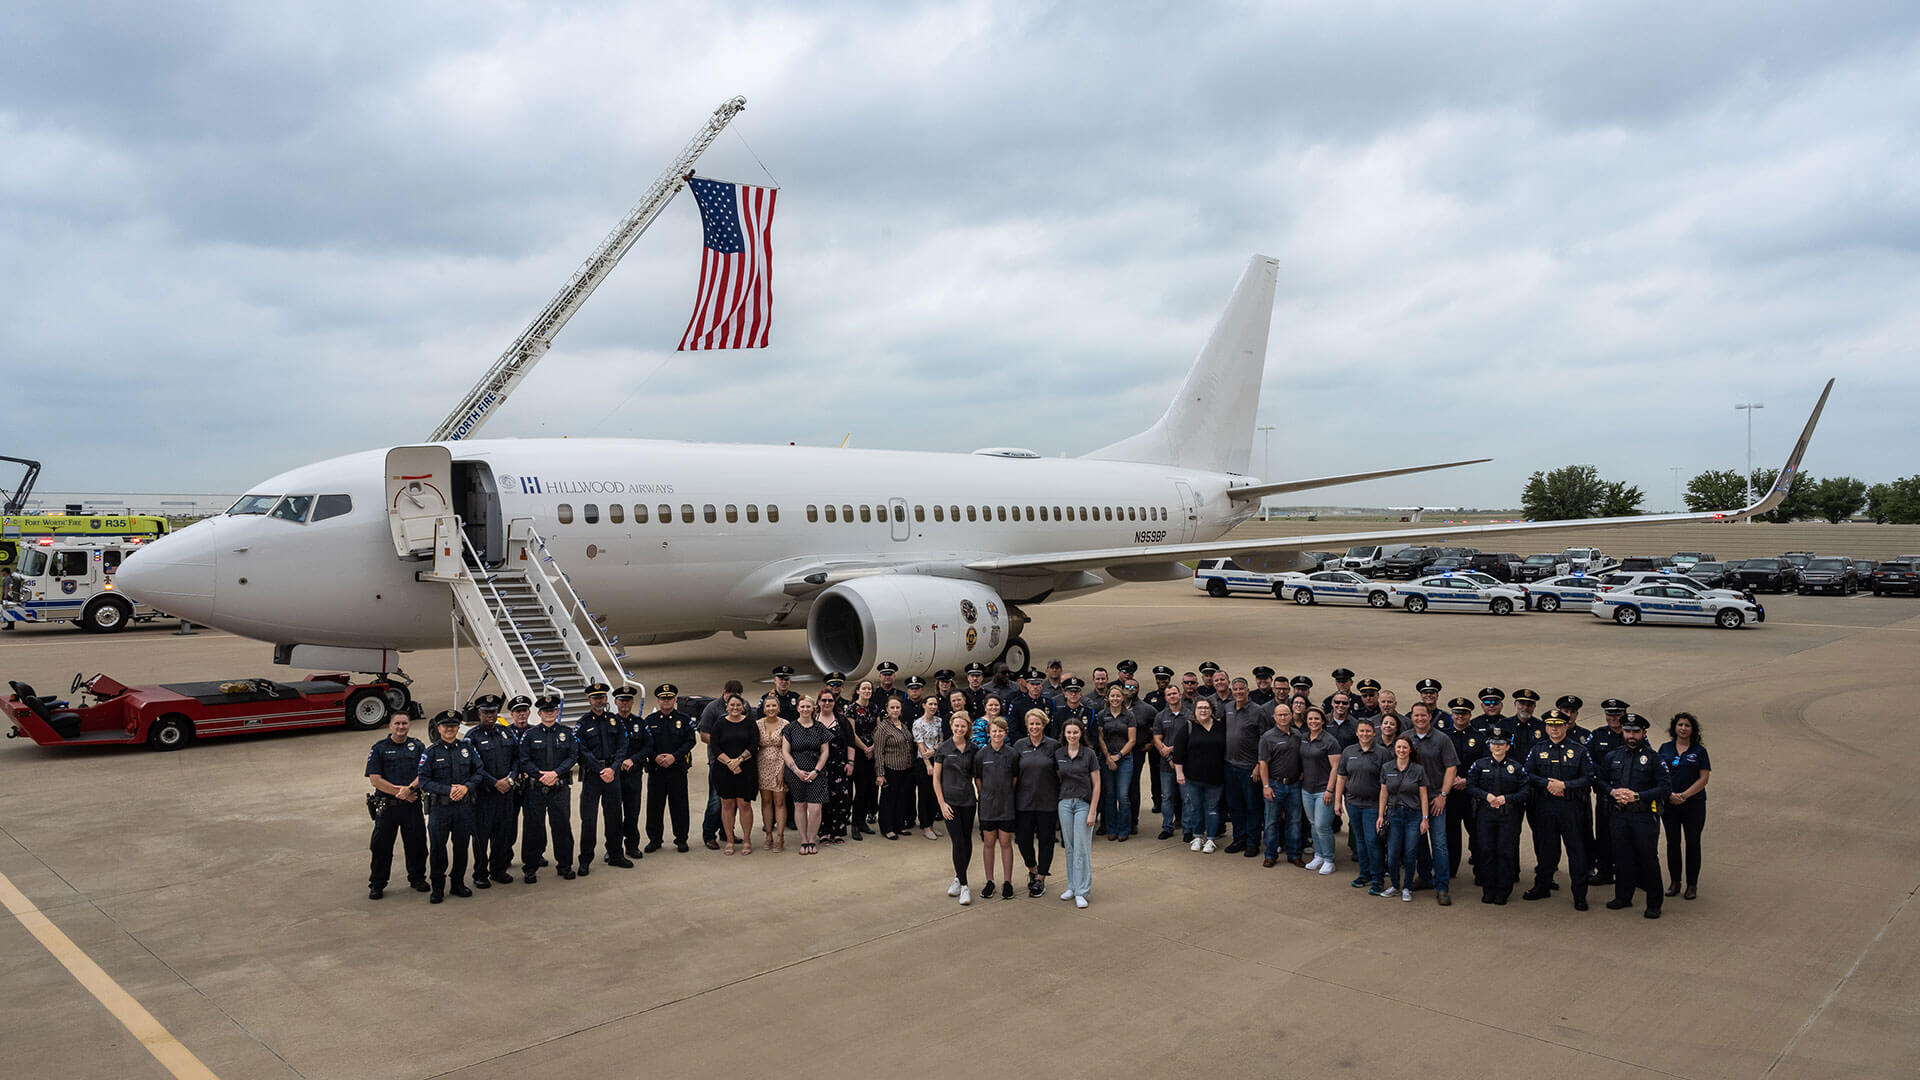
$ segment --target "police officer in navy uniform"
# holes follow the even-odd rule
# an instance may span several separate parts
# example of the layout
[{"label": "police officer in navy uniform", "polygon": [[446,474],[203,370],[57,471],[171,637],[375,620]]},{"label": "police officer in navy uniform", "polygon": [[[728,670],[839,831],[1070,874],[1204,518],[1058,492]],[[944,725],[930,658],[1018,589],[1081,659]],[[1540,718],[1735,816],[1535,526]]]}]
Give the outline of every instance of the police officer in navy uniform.
[{"label": "police officer in navy uniform", "polygon": [[1359,680],[1356,684],[1357,701],[1352,710],[1352,715],[1356,720],[1364,718],[1377,720],[1381,713],[1378,697],[1382,685],[1376,680],[1370,677]]},{"label": "police officer in navy uniform", "polygon": [[1260,705],[1272,706],[1277,698],[1273,685],[1275,671],[1271,666],[1261,665],[1253,667],[1251,673],[1255,679],[1255,686],[1249,693],[1249,700]]},{"label": "police officer in navy uniform", "polygon": [[558,873],[562,879],[573,879],[574,836],[570,816],[570,794],[573,769],[578,760],[578,742],[573,731],[557,724],[561,699],[557,694],[539,697],[534,704],[541,720],[521,738],[518,764],[526,785],[521,857],[525,883],[535,883],[537,869],[542,865],[550,830]]},{"label": "police officer in navy uniform", "polygon": [[1314,683],[1310,676],[1302,674],[1294,676],[1288,683],[1294,696],[1310,696]]},{"label": "police officer in navy uniform", "polygon": [[[1615,803],[1603,789],[1604,785],[1596,784],[1593,795],[1595,810],[1592,824],[1590,856],[1593,863],[1591,882],[1595,885],[1613,884],[1615,879],[1611,825]],[[1597,773],[1614,752],[1626,745],[1621,723],[1629,708],[1628,702],[1617,698],[1607,698],[1601,704],[1607,722],[1586,739],[1587,751]]]},{"label": "police officer in navy uniform", "polygon": [[449,868],[448,845],[451,840],[451,892],[457,897],[469,897],[473,894],[467,885],[468,851],[475,825],[475,793],[485,776],[471,745],[460,738],[459,730],[466,717],[462,711],[448,710],[437,714],[433,722],[437,740],[422,753],[419,769],[420,789],[426,802],[431,891],[430,903],[442,903],[446,889]]},{"label": "police officer in navy uniform", "polygon": [[1352,702],[1358,700],[1353,688],[1354,673],[1349,669],[1342,667],[1336,669],[1330,674],[1335,683],[1335,690],[1323,698],[1322,707],[1325,714],[1330,718],[1332,714],[1332,705],[1334,697],[1339,694],[1346,694]]},{"label": "police officer in navy uniform", "polygon": [[903,681],[905,697],[902,715],[904,719],[918,720],[923,712],[922,702],[926,695],[924,678],[915,674]]},{"label": "police officer in navy uniform", "polygon": [[[875,687],[871,702],[876,715],[884,718],[887,699],[891,697],[900,699],[903,704],[903,718],[909,715],[905,710],[907,695],[895,682],[899,668],[897,664],[891,661],[881,661],[874,669],[876,674]],[[912,715],[917,717],[917,711]]]},{"label": "police officer in navy uniform", "polygon": [[1151,671],[1156,684],[1154,689],[1144,693],[1141,698],[1157,712],[1166,709],[1166,692],[1172,684],[1175,674],[1173,669],[1166,665],[1155,665]]},{"label": "police officer in navy uniform", "polygon": [[1669,770],[1658,754],[1646,744],[1647,719],[1630,711],[1621,718],[1623,745],[1612,752],[1599,772],[1601,793],[1612,805],[1610,816],[1612,859],[1616,876],[1614,896],[1605,906],[1613,911],[1631,907],[1636,887],[1647,895],[1644,917],[1655,920],[1661,916],[1663,886],[1657,851],[1661,828],[1659,814],[1664,811],[1672,789]]},{"label": "police officer in navy uniform", "polygon": [[617,717],[606,709],[610,685],[596,681],[587,687],[589,709],[576,726],[581,768],[580,829],[578,875],[589,875],[597,837],[595,819],[597,814],[605,831],[605,860],[609,866],[632,868],[633,863],[622,854],[624,825],[620,765],[628,756],[626,731]]},{"label": "police officer in navy uniform", "polygon": [[418,739],[409,736],[411,718],[405,711],[393,713],[389,721],[389,734],[371,746],[365,772],[375,793],[374,800],[376,812],[370,843],[369,900],[381,900],[390,874],[395,834],[402,840],[408,882],[415,891],[428,892],[426,839],[419,798],[419,764],[426,748]]},{"label": "police officer in navy uniform", "polygon": [[[689,811],[687,779],[696,742],[695,723],[677,710],[678,690],[673,683],[661,683],[656,689],[657,710],[646,717],[650,738],[650,756],[647,761],[648,782],[646,827],[648,842],[643,850],[649,853],[658,851],[663,845],[667,813],[672,814],[676,852],[688,852]],[[781,681],[776,667],[776,696]],[[795,713],[796,719],[798,695],[794,693]]]},{"label": "police officer in navy uniform", "polygon": [[782,664],[774,667],[771,672],[773,679],[773,693],[780,702],[780,715],[784,720],[797,720],[798,716],[797,706],[800,696],[792,687],[793,667]]},{"label": "police officer in navy uniform", "polygon": [[[1439,702],[1439,695],[1443,688],[1439,680],[1431,677],[1420,679],[1416,684],[1417,699],[1428,704],[1431,716],[1437,720],[1447,714],[1447,708]],[[1411,704],[1406,707],[1410,713]]]},{"label": "police officer in navy uniform", "polygon": [[[1024,730],[1024,718],[1027,711],[1037,708],[1045,712],[1050,712],[1051,703],[1046,700],[1041,689],[1044,682],[1044,674],[1037,668],[1030,667],[1019,674],[1020,680],[1004,703],[1003,714],[1007,717],[1010,729],[1017,724]],[[918,711],[913,716],[918,717]]]},{"label": "police officer in navy uniform", "polygon": [[[1166,692],[1172,684],[1175,673],[1171,666],[1157,665],[1151,670],[1156,684],[1154,689],[1141,694],[1142,703],[1153,713],[1147,721],[1150,728],[1153,718],[1166,708]],[[1142,766],[1148,770],[1151,789],[1151,813],[1162,813],[1164,795],[1158,746],[1148,739],[1146,747],[1151,759]]]},{"label": "police officer in navy uniform", "polygon": [[1478,801],[1467,790],[1467,775],[1473,763],[1489,754],[1485,733],[1476,726],[1472,715],[1474,702],[1464,697],[1455,697],[1448,702],[1451,724],[1447,733],[1454,745],[1459,762],[1454,787],[1447,793],[1446,816],[1450,879],[1457,878],[1464,848],[1474,883],[1484,885],[1484,863],[1477,826]]},{"label": "police officer in navy uniform", "polygon": [[1471,719],[1471,726],[1483,736],[1493,728],[1498,727],[1511,733],[1513,729],[1513,722],[1502,711],[1506,696],[1503,691],[1496,687],[1483,687],[1477,696],[1482,712]]},{"label": "police officer in navy uniform", "polygon": [[1475,825],[1481,860],[1479,864],[1483,903],[1506,905],[1518,876],[1520,824],[1532,792],[1532,780],[1524,766],[1511,756],[1511,735],[1505,728],[1495,725],[1486,734],[1487,755],[1476,760],[1467,770],[1466,792],[1475,804]]},{"label": "police officer in navy uniform", "polygon": [[637,860],[642,857],[639,835],[646,763],[650,755],[651,731],[635,704],[641,692],[633,685],[623,685],[612,692],[615,709],[614,719],[625,736],[624,755],[617,764],[621,806],[621,845],[628,860]]},{"label": "police officer in navy uniform", "polygon": [[957,676],[952,669],[942,669],[934,673],[934,686],[930,693],[936,698],[938,715],[942,718],[943,723],[951,720],[952,709],[951,700],[955,687]]},{"label": "police officer in navy uniform", "polygon": [[972,662],[965,665],[966,686],[960,691],[964,698],[969,716],[974,720],[980,720],[985,714],[985,700],[987,696],[984,680],[987,672],[984,663]]},{"label": "police officer in navy uniform", "polygon": [[[517,820],[516,795],[518,745],[516,734],[489,715],[494,709],[481,709],[481,719],[468,733],[465,740],[473,752],[480,772],[472,801],[474,817],[472,843],[474,888],[486,889],[494,882],[506,884],[512,880],[508,871],[512,861]],[[531,706],[531,698],[516,696],[510,704],[509,713],[517,710],[523,718]]]},{"label": "police officer in navy uniform", "polygon": [[1090,704],[1082,700],[1084,682],[1077,677],[1067,677],[1062,684],[1063,701],[1054,705],[1046,733],[1049,738],[1063,741],[1066,722],[1072,718],[1077,718],[1082,722],[1084,731],[1092,731],[1093,710]]},{"label": "police officer in navy uniform", "polygon": [[1579,713],[1584,707],[1584,701],[1576,695],[1568,694],[1556,699],[1555,708],[1561,711],[1568,719],[1567,735],[1584,747],[1592,733],[1579,723]]},{"label": "police officer in navy uniform", "polygon": [[1512,741],[1510,749],[1510,755],[1523,761],[1535,741],[1545,737],[1544,726],[1540,718],[1534,713],[1541,696],[1532,689],[1523,687],[1515,690],[1511,696],[1516,708],[1512,721]]},{"label": "police officer in navy uniform", "polygon": [[1576,910],[1586,911],[1589,868],[1586,846],[1589,813],[1589,789],[1593,784],[1594,771],[1584,748],[1568,736],[1569,718],[1557,708],[1544,717],[1547,739],[1533,747],[1525,764],[1533,787],[1536,870],[1534,886],[1522,896],[1528,902],[1550,897],[1562,847],[1566,852]]}]

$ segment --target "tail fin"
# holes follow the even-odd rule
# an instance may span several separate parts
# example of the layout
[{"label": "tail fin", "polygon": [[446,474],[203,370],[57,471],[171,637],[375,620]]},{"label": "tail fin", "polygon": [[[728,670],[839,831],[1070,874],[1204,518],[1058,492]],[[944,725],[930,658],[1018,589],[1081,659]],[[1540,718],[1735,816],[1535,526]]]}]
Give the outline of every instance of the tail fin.
[{"label": "tail fin", "polygon": [[1277,260],[1256,254],[1250,261],[1224,311],[1178,393],[1161,418],[1144,431],[1087,454],[1085,458],[1159,464],[1217,472],[1247,473],[1277,277]]}]

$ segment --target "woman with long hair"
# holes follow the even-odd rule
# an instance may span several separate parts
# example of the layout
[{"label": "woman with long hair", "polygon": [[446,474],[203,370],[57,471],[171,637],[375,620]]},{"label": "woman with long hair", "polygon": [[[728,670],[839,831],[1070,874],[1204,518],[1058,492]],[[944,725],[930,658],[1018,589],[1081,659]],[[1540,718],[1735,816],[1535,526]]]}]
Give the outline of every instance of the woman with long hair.
[{"label": "woman with long hair", "polygon": [[758,749],[759,737],[755,722],[746,719],[744,701],[739,695],[728,695],[724,701],[725,714],[714,727],[711,744],[715,753],[715,781],[721,800],[721,828],[726,841],[725,854],[734,855],[737,844],[744,844],[744,854],[752,854],[751,844],[753,801],[758,790],[759,770],[752,764]]},{"label": "woman with long hair", "polygon": [[854,749],[853,796],[851,823],[852,833],[857,838],[875,831],[870,825],[877,815],[877,782],[881,771],[875,758],[873,742],[878,725],[882,718],[882,711],[874,702],[875,686],[871,680],[862,680],[856,688],[853,701],[843,708],[850,723]]},{"label": "woman with long hair", "polygon": [[828,775],[833,744],[830,733],[816,719],[818,705],[814,698],[801,697],[797,704],[797,719],[788,723],[783,732],[783,760],[787,770],[786,781],[794,800],[795,825],[800,835],[800,855],[817,855],[823,805],[827,799]]},{"label": "woman with long hair", "polygon": [[829,732],[832,746],[827,777],[828,795],[822,812],[822,839],[832,844],[842,843],[848,834],[853,797],[852,779],[855,753],[850,722],[839,713],[839,696],[830,690],[821,692],[817,698],[818,720]]},{"label": "woman with long hair", "polygon": [[972,832],[977,801],[975,782],[972,776],[975,750],[969,739],[971,720],[962,707],[955,711],[949,721],[951,737],[936,748],[931,760],[932,778],[942,817],[947,821],[954,873],[948,892],[949,897],[957,897],[963,907],[971,904],[968,873],[972,852]]},{"label": "woman with long hair", "polygon": [[899,834],[912,827],[916,784],[913,767],[918,752],[911,733],[904,720],[904,701],[891,695],[886,699],[885,712],[875,729],[872,744],[878,794],[878,820],[880,833],[890,840],[897,840]]},{"label": "woman with long hair", "polygon": [[781,703],[779,697],[769,692],[760,700],[761,715],[756,722],[760,751],[757,756],[760,801],[767,848],[772,851],[784,852],[785,816],[784,812],[786,791],[783,752],[783,732],[788,722],[780,715]]},{"label": "woman with long hair", "polygon": [[[1688,711],[1673,715],[1669,725],[1670,740],[1659,748],[1659,757],[1666,763],[1671,778],[1672,792],[1663,818],[1667,847],[1667,864],[1670,882],[1665,895],[1683,895],[1687,900],[1696,899],[1701,860],[1701,839],[1706,813],[1706,790],[1712,767],[1703,740],[1700,721]],[[1685,885],[1682,894],[1683,850]]]},{"label": "woman with long hair", "polygon": [[1123,686],[1109,686],[1105,701],[1095,719],[1095,731],[1104,778],[1101,814],[1109,841],[1125,841],[1129,839],[1132,814],[1129,789],[1134,773],[1134,750],[1138,733],[1133,711],[1127,706]]},{"label": "woman with long hair", "polygon": [[932,756],[946,738],[947,724],[941,713],[941,701],[934,695],[928,695],[922,699],[922,714],[913,720],[912,732],[919,751],[916,769],[916,783],[918,796],[919,824],[926,839],[939,839],[933,826],[939,815],[937,794],[933,786],[931,768]]},{"label": "woman with long hair", "polygon": [[1389,882],[1393,886],[1385,895],[1392,896],[1396,889],[1404,902],[1411,902],[1417,850],[1420,838],[1428,833],[1429,786],[1424,768],[1413,758],[1411,737],[1401,733],[1393,742],[1394,759],[1382,766],[1376,831],[1386,835]]},{"label": "woman with long hair", "polygon": [[1326,729],[1324,712],[1318,706],[1309,706],[1304,713],[1305,732],[1299,743],[1302,769],[1301,796],[1304,818],[1311,830],[1314,858],[1305,865],[1306,870],[1317,870],[1323,877],[1335,871],[1335,836],[1332,823],[1336,812],[1335,794],[1331,781],[1332,769],[1341,752],[1338,736]]},{"label": "woman with long hair", "polygon": [[1214,720],[1214,700],[1200,697],[1194,704],[1194,720],[1181,727],[1175,738],[1173,758],[1177,781],[1185,797],[1183,812],[1184,827],[1192,830],[1191,851],[1214,853],[1220,830],[1219,803],[1226,779],[1226,733],[1223,725]]},{"label": "woman with long hair", "polygon": [[1086,741],[1088,722],[1078,717],[1070,717],[1064,723],[1062,744],[1054,751],[1060,786],[1058,814],[1064,852],[1068,866],[1068,889],[1061,894],[1061,900],[1072,900],[1078,908],[1087,908],[1092,878],[1091,858],[1092,822],[1097,818],[1101,787],[1101,776],[1096,752]]}]

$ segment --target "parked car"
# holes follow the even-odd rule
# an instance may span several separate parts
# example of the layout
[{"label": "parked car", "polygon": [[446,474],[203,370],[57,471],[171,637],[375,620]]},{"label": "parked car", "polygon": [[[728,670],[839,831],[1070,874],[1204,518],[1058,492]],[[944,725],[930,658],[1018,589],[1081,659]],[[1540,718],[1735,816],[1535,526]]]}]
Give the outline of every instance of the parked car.
[{"label": "parked car", "polygon": [[1746,560],[1733,575],[1734,582],[1738,587],[1752,592],[1769,591],[1782,594],[1795,589],[1798,583],[1798,569],[1785,558],[1755,558]]},{"label": "parked car", "polygon": [[1467,558],[1458,556],[1440,556],[1430,562],[1423,573],[1435,574],[1442,573],[1449,573],[1467,569]]},{"label": "parked car", "polygon": [[1422,574],[1438,555],[1434,548],[1421,545],[1411,545],[1386,557],[1375,577],[1410,580]]},{"label": "parked car", "polygon": [[1736,629],[1751,621],[1763,621],[1764,612],[1758,605],[1745,599],[1697,593],[1672,580],[1647,583],[1599,594],[1590,605],[1590,612],[1597,618],[1613,620],[1622,625],[1656,622],[1692,625],[1716,625],[1725,629]]},{"label": "parked car", "polygon": [[1526,585],[1533,611],[1550,613],[1564,609],[1577,610],[1591,603],[1600,590],[1599,578],[1581,574],[1552,577]]},{"label": "parked car", "polygon": [[1818,592],[1833,592],[1839,595],[1851,595],[1859,590],[1860,584],[1858,573],[1851,559],[1843,557],[1821,556],[1811,559],[1801,570],[1796,592],[1801,595],[1809,595]]},{"label": "parked car", "polygon": [[1193,577],[1194,586],[1216,598],[1226,597],[1230,592],[1271,592],[1277,595],[1277,583],[1283,575],[1262,573],[1245,569],[1229,558],[1212,558],[1198,560]]},{"label": "parked car", "polygon": [[1323,551],[1308,551],[1301,554],[1306,558],[1313,560],[1314,570],[1323,570],[1338,569],[1341,557],[1338,553]]},{"label": "parked car", "polygon": [[1361,605],[1382,608],[1389,606],[1390,587],[1383,583],[1375,582],[1351,571],[1329,570],[1312,573],[1291,573],[1283,575],[1276,587],[1277,598],[1305,606],[1321,603]]},{"label": "parked car", "polygon": [[1514,582],[1519,580],[1518,570],[1522,563],[1521,557],[1513,553],[1480,553],[1468,557],[1467,568],[1488,574],[1504,582]]},{"label": "parked car", "polygon": [[1479,553],[1479,549],[1471,547],[1459,546],[1439,547],[1435,553],[1437,557],[1451,557],[1464,559]]},{"label": "parked car", "polygon": [[1702,562],[1712,562],[1716,559],[1709,553],[1691,551],[1689,552],[1677,552],[1671,558],[1672,564],[1678,569],[1684,570],[1694,564]]},{"label": "parked car", "polygon": [[1674,568],[1673,560],[1663,556],[1631,556],[1622,558],[1617,567],[1618,570],[1626,572],[1667,572]]},{"label": "parked car", "polygon": [[1600,549],[1588,547],[1571,547],[1564,550],[1557,559],[1557,573],[1568,574],[1577,571],[1592,573],[1605,563],[1606,557]]},{"label": "parked car", "polygon": [[1866,586],[1872,574],[1879,564],[1879,560],[1860,558],[1853,558],[1852,562],[1859,575],[1862,587]]},{"label": "parked car", "polygon": [[1724,587],[1727,579],[1726,564],[1713,561],[1699,561],[1690,564],[1680,571],[1681,575],[1692,579],[1709,588]]},{"label": "parked car", "polygon": [[1696,593],[1715,595],[1731,598],[1737,597],[1752,600],[1752,595],[1735,588],[1708,588],[1687,575],[1642,571],[1636,572],[1614,571],[1599,576],[1601,593],[1637,587],[1641,585],[1667,582]]},{"label": "parked car", "polygon": [[1517,586],[1498,584],[1490,586],[1460,575],[1424,576],[1412,582],[1390,586],[1390,600],[1394,605],[1416,614],[1429,611],[1452,612],[1486,612],[1498,615],[1506,615],[1526,610],[1526,594]]},{"label": "parked car", "polygon": [[1904,592],[1910,595],[1920,595],[1920,559],[1908,556],[1882,561],[1870,575],[1869,586],[1875,596],[1896,592]]},{"label": "parked car", "polygon": [[1817,556],[1815,552],[1796,551],[1783,553],[1780,557],[1788,562],[1798,571],[1803,570],[1810,561]]},{"label": "parked car", "polygon": [[1529,582],[1555,576],[1557,572],[1558,556],[1550,553],[1529,554],[1515,571],[1515,581]]}]

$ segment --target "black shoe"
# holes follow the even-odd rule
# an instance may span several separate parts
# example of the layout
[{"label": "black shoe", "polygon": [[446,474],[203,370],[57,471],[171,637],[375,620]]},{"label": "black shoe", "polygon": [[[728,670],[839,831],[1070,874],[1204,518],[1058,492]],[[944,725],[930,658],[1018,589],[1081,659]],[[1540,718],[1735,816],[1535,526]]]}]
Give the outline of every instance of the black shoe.
[{"label": "black shoe", "polygon": [[1499,906],[1503,906],[1507,904],[1509,899],[1507,895],[1502,894],[1496,896],[1493,902]]},{"label": "black shoe", "polygon": [[632,868],[635,864],[629,859],[617,854],[611,854],[607,857],[606,861],[609,866],[624,868]]},{"label": "black shoe", "polygon": [[850,838],[854,841],[859,842],[863,842],[864,838],[864,834],[867,830],[863,828],[857,828],[850,832]]},{"label": "black shoe", "polygon": [[1430,878],[1422,877],[1417,879],[1409,886],[1410,890],[1415,892],[1429,890],[1433,889],[1433,883]]},{"label": "black shoe", "polygon": [[1552,890],[1536,886],[1535,888],[1528,890],[1522,894],[1522,899],[1526,901],[1535,901],[1549,898]]},{"label": "black shoe", "polygon": [[1579,898],[1574,901],[1575,910],[1584,912],[1589,910],[1589,904],[1587,900],[1583,898]]},{"label": "black shoe", "polygon": [[564,880],[572,880],[578,875],[572,870],[566,867],[562,867],[557,870],[558,875]]},{"label": "black shoe", "polygon": [[368,899],[376,901],[382,899],[384,895],[384,887],[380,886],[370,886],[368,890]]},{"label": "black shoe", "polygon": [[662,842],[658,840],[650,840],[644,848],[644,852],[648,853],[652,853],[660,850],[662,846]]},{"label": "black shoe", "polygon": [[483,874],[474,876],[472,887],[476,889],[488,889],[492,886],[487,876]]},{"label": "black shoe", "polygon": [[1042,895],[1046,889],[1044,885],[1037,877],[1029,881],[1028,892],[1029,897],[1036,898]]},{"label": "black shoe", "polygon": [[1621,910],[1631,906],[1631,902],[1626,900],[1616,899],[1606,902],[1605,907],[1609,910]]},{"label": "black shoe", "polygon": [[1261,853],[1258,847],[1249,845],[1242,852],[1243,857],[1250,858],[1259,857]]},{"label": "black shoe", "polygon": [[[721,847],[718,838],[713,838],[709,837],[703,841],[705,847],[710,850],[717,850]],[[676,843],[676,849],[683,852],[688,850],[688,845],[683,841]]]},{"label": "black shoe", "polygon": [[586,863],[582,863],[578,865],[577,874],[580,877],[588,876],[590,872],[590,864]]},{"label": "black shoe", "polygon": [[1247,850],[1247,845],[1245,841],[1237,838],[1225,848],[1226,853],[1233,854]]},{"label": "black shoe", "polygon": [[523,873],[523,883],[531,885],[537,882],[537,870],[529,869]]},{"label": "black shoe", "polygon": [[1553,891],[1560,891],[1560,884],[1556,881],[1550,883],[1550,889]]},{"label": "black shoe", "polygon": [[1158,803],[1156,803],[1151,806],[1150,812],[1156,814],[1162,813],[1162,806]]},{"label": "black shoe", "polygon": [[1104,824],[1095,829],[1095,835],[1103,836],[1107,835],[1107,830]]},{"label": "black shoe", "polygon": [[1589,885],[1594,886],[1605,886],[1615,884],[1615,879],[1613,875],[1609,874],[1607,875],[1593,877],[1589,879]]},{"label": "black shoe", "polygon": [[1191,832],[1183,832],[1182,837],[1182,843],[1191,843],[1194,837]]},{"label": "black shoe", "polygon": [[463,898],[470,898],[473,894],[472,890],[463,882],[452,885],[449,890],[453,896]]},{"label": "black shoe", "polygon": [[1010,881],[1002,884],[1001,895],[1003,899],[1010,899],[1014,898],[1015,893]]},{"label": "black shoe", "polygon": [[430,903],[435,904],[439,904],[443,902],[445,898],[444,893],[442,889],[431,889],[430,898]]},{"label": "black shoe", "polygon": [[1647,908],[1644,913],[1644,918],[1649,919],[1657,919],[1661,917],[1661,910],[1657,908]]},{"label": "black shoe", "polygon": [[428,892],[431,886],[425,881],[409,882],[411,888],[417,892]]},{"label": "black shoe", "polygon": [[1688,885],[1683,892],[1683,898],[1687,900],[1692,900],[1697,898],[1697,890],[1696,886]]},{"label": "black shoe", "polygon": [[511,884],[513,880],[512,875],[502,870],[491,875],[492,881],[499,884]]},{"label": "black shoe", "polygon": [[1480,902],[1489,905],[1496,903],[1493,895],[1489,892],[1483,892]]},{"label": "black shoe", "polygon": [[[676,852],[685,853],[690,850],[689,845],[685,840],[680,840],[675,843]],[[719,844],[716,840],[712,845],[716,850]]]},{"label": "black shoe", "polygon": [[1162,841],[1169,839],[1173,836],[1172,830],[1166,829],[1162,829],[1158,835],[1158,839]]},{"label": "black shoe", "polygon": [[[994,897],[996,888],[995,883],[991,881],[987,881],[981,894],[982,898],[990,899]],[[1009,882],[1008,889],[1012,888]]]},{"label": "black shoe", "polygon": [[542,856],[536,860],[535,869],[547,868],[550,864],[549,860]]},{"label": "black shoe", "polygon": [[1680,882],[1674,881],[1666,888],[1665,895],[1669,897],[1678,896],[1682,888]]},{"label": "black shoe", "polygon": [[643,857],[641,849],[637,846],[628,846],[625,851],[626,856],[630,859],[637,860]]}]

